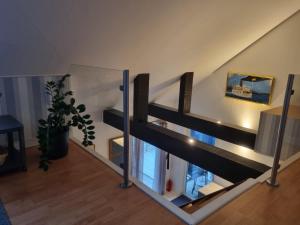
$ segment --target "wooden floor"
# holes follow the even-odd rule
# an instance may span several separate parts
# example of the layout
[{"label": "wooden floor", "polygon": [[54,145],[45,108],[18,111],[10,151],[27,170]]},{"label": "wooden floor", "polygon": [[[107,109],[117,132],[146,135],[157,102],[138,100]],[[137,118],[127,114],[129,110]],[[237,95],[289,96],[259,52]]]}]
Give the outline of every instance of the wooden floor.
[{"label": "wooden floor", "polygon": [[28,159],[29,169],[27,173],[22,172],[0,177],[0,196],[7,210],[13,225],[82,225],[86,224],[93,225],[99,224],[108,225],[126,224],[131,225],[178,224],[184,224],[179,219],[157,203],[137,188],[133,187],[127,190],[120,189],[121,177],[115,173],[105,165],[81,149],[73,143],[70,143],[71,151],[67,158],[56,161],[51,166],[49,172],[45,173],[37,168],[38,164],[38,153],[36,149],[32,149],[28,150]]},{"label": "wooden floor", "polygon": [[[82,225],[87,224],[94,225],[98,224],[109,225],[125,224],[132,225],[171,225],[184,224],[179,219],[135,187],[122,191],[118,186],[122,178],[105,165],[82,150],[76,144],[70,143],[71,150],[69,155],[64,159],[56,161],[47,173],[37,169],[38,153],[36,149],[28,149],[28,159],[29,169],[27,173],[22,172],[0,177],[0,197],[4,203],[13,224],[32,225]],[[201,225],[260,225],[264,224],[277,225],[300,224],[300,160],[279,174],[279,178],[281,186],[277,188],[271,188],[265,184],[258,185],[206,219]]]},{"label": "wooden floor", "polygon": [[201,225],[280,225],[300,225],[300,159],[279,174],[280,187],[274,188],[269,187],[266,183],[258,185],[248,191],[206,219]]}]

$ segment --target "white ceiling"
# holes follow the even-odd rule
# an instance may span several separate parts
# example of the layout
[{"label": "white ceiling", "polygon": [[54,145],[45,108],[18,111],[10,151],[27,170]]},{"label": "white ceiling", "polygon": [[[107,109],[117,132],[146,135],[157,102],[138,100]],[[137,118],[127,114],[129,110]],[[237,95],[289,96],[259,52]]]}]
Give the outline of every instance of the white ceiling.
[{"label": "white ceiling", "polygon": [[13,74],[40,74],[67,73],[70,64],[77,64],[98,66],[121,69],[129,68],[135,74],[141,72],[150,72],[152,92],[167,86],[181,74],[186,71],[195,71],[195,83],[211,73],[220,66],[298,10],[300,6],[300,0],[185,0],[72,0],[3,0],[0,4],[0,74],[4,75]]}]

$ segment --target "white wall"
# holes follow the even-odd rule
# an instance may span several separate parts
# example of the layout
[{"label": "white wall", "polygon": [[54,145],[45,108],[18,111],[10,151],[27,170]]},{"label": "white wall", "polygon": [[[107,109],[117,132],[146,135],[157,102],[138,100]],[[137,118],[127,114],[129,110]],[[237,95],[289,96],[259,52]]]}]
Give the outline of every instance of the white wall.
[{"label": "white wall", "polygon": [[224,187],[227,187],[232,185],[233,183],[230,182],[216,175],[214,175],[213,180],[214,182]]},{"label": "white wall", "polygon": [[226,61],[299,9],[300,4],[299,0],[254,0],[250,1],[232,0],[189,1],[175,0],[170,1],[164,0],[88,0],[28,0],[24,1],[14,0],[0,2],[0,74],[44,74],[59,73],[63,74],[67,71],[70,64],[80,64],[124,69],[129,68],[133,74],[151,72],[150,90],[152,97],[160,96],[161,92],[168,93],[167,97],[173,97],[177,90],[168,91],[167,87],[185,71],[195,71],[195,82],[207,76]]},{"label": "white wall", "polygon": [[[173,155],[170,155],[169,164],[170,162],[170,167],[166,174],[166,180],[171,179],[173,183],[173,189],[172,191],[179,195],[180,194],[184,193],[185,189],[185,184],[187,167],[188,163],[184,160]],[[185,128],[168,122],[168,124],[167,128],[169,129],[185,135],[189,135],[188,133],[188,129]]]},{"label": "white wall", "polygon": [[[193,88],[192,107],[192,112],[226,122],[255,129],[257,129],[260,115],[260,111],[268,109],[282,104],[288,73],[300,73],[300,46],[299,42],[300,38],[300,12],[267,35],[209,76]],[[266,75],[270,75],[275,77],[275,82],[271,105],[268,106],[224,97],[225,93],[226,78],[228,71],[233,71]]]},{"label": "white wall", "polygon": [[[243,1],[237,0],[187,1],[183,4],[181,0],[167,1],[156,0],[152,1],[140,0],[115,0],[111,1],[99,0],[84,1],[80,0],[47,0],[43,1],[35,0],[20,1],[16,0],[0,1],[0,75],[23,74],[65,74],[68,70],[70,64],[95,65],[113,68],[129,68],[132,75],[141,72],[151,72],[150,87],[151,99],[163,101],[167,104],[172,104],[178,95],[178,86],[173,84],[184,71],[195,71],[195,82],[204,78],[221,65],[268,31],[298,10],[300,5],[300,0],[267,0]],[[232,113],[233,109],[226,113],[229,100],[223,104],[223,94],[218,93],[209,100],[211,104],[206,104],[207,100],[201,100],[202,93],[210,93],[211,89],[218,92],[213,86],[224,86],[224,72],[219,72],[221,79],[214,74],[200,85],[200,94],[195,94],[197,99],[193,109],[197,112],[217,117],[225,115],[224,120],[240,123],[234,119],[237,113]],[[262,73],[274,73],[270,69],[249,68],[236,68],[242,71],[250,71]],[[293,44],[298,38],[291,32],[285,35]],[[256,111],[250,103],[251,116]],[[244,109],[242,113],[248,114],[249,110]],[[243,109],[246,104],[241,102]],[[219,109],[223,113],[216,113]],[[204,90],[207,85],[209,90]],[[286,58],[287,52],[282,58]],[[201,101],[201,107],[197,106]],[[270,55],[275,53],[271,50]]]},{"label": "white wall", "polygon": [[272,167],[273,163],[273,157],[267,155],[261,154],[253,150],[246,147],[230,143],[220,139],[216,139],[216,141],[215,146],[223,149],[227,151],[249,159]]},{"label": "white wall", "polygon": [[171,179],[173,183],[173,187],[172,191],[178,194],[178,195],[184,193],[185,189],[185,185],[187,166],[187,162],[173,155],[171,155],[170,158],[170,170],[166,172],[170,175],[168,176],[166,180]]},{"label": "white wall", "polygon": [[47,110],[49,102],[49,99],[45,92],[45,85],[48,80],[53,80],[55,81],[61,77],[57,76],[42,76],[32,75],[30,76],[12,76],[0,77],[0,93],[3,95],[0,98],[0,115],[11,115],[23,124],[24,128],[24,133],[25,143],[26,147],[30,147],[38,144],[37,137],[38,120],[47,117]]}]

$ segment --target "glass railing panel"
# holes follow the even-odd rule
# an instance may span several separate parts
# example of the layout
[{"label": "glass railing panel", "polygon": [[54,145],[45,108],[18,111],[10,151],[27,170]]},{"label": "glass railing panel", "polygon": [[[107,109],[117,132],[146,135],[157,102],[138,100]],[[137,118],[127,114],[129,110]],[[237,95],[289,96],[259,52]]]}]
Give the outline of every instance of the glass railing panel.
[{"label": "glass railing panel", "polygon": [[[206,134],[205,133],[190,129],[174,124],[168,122],[168,129],[169,129],[187,136],[206,142],[226,151],[238,155],[247,159],[255,161],[259,163],[264,164],[270,167],[272,166],[274,157],[274,153],[272,152],[266,153],[254,148],[254,149],[249,148],[242,145],[235,144]],[[263,143],[265,148],[269,146],[265,143]],[[263,115],[261,116],[264,116],[264,112]],[[271,131],[267,132],[270,133]],[[264,124],[261,125],[264,126]],[[275,132],[277,131],[272,131]]]},{"label": "glass railing panel", "polygon": [[[95,130],[95,138],[93,141],[93,145],[88,147],[91,151],[102,158],[109,160],[115,165],[122,168],[123,158],[123,141],[120,137],[122,136],[122,131],[116,129],[104,123],[102,116],[103,110],[113,108],[122,111],[123,103],[123,92],[119,89],[123,82],[122,71],[118,70],[98,67],[81,65],[71,65],[68,73],[71,74],[70,86],[73,91],[77,102],[86,106],[86,113],[91,115],[92,120],[94,121]],[[81,142],[83,137],[82,131],[72,128],[72,137]]]},{"label": "glass railing panel", "polygon": [[[123,103],[123,92],[119,90],[123,80],[123,71],[112,69],[98,67],[79,65],[71,65],[69,69],[66,73],[71,74],[71,77],[66,79],[65,84],[65,90],[73,90],[73,96],[69,96],[64,100],[69,101],[71,97],[76,98],[75,105],[84,104],[87,110],[82,114],[90,114],[95,126],[95,138],[92,145],[87,148],[101,158],[110,159],[115,164],[119,166],[123,163],[119,146],[123,143],[117,140],[117,144],[112,144],[112,139],[122,136],[122,132],[110,126],[103,123],[102,118],[103,109],[114,108],[122,111]],[[0,115],[10,115],[20,121],[24,126],[25,143],[26,147],[38,145],[37,134],[40,119],[46,119],[49,113],[48,109],[50,105],[50,97],[46,92],[45,88],[48,81],[53,81],[57,82],[64,75],[44,75],[20,75],[0,76]],[[81,130],[71,127],[70,138],[77,141],[78,143],[82,143],[83,137]],[[2,138],[0,138],[0,147],[2,142]]]},{"label": "glass railing panel", "polygon": [[148,143],[133,137],[131,155],[131,174],[137,181],[143,184],[154,192],[160,195],[165,199],[179,208],[184,209],[188,204],[199,201],[207,196],[208,197],[212,196],[212,194],[216,193],[233,185],[235,185],[221,177],[216,175],[211,172],[189,162],[173,155],[168,155],[168,153]]},{"label": "glass railing panel", "polygon": [[293,93],[290,100],[289,109],[287,119],[283,141],[281,156],[282,161],[283,160],[287,160],[288,159],[297,153],[300,152],[300,75],[295,75],[294,77],[293,88]]},{"label": "glass railing panel", "polygon": [[295,75],[294,78],[293,87],[293,91],[294,91],[292,96],[291,97],[290,106],[295,106],[299,107],[300,105],[300,75]]},{"label": "glass railing panel", "polygon": [[[204,168],[198,166],[183,159],[168,153],[151,144],[136,138],[132,138],[131,159],[131,175],[136,181],[141,183],[146,187],[159,195],[174,205],[188,213],[192,213],[198,210],[210,201],[220,196],[241,183],[233,183],[219,176]],[[216,138],[197,132],[159,120],[152,122],[156,125],[162,125],[166,128],[190,137],[191,145],[197,141],[203,142],[209,145],[216,146],[217,141]]]}]

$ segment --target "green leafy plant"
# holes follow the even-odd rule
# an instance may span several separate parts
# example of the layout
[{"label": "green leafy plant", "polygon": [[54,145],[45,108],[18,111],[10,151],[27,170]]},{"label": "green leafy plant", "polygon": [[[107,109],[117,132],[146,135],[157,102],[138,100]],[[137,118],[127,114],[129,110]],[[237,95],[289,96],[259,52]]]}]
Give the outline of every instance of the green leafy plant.
[{"label": "green leafy plant", "polygon": [[39,142],[39,150],[41,151],[40,162],[39,167],[47,171],[50,163],[49,156],[52,150],[51,146],[55,140],[55,136],[59,133],[68,131],[70,127],[76,127],[83,132],[83,139],[82,143],[84,146],[93,145],[92,139],[93,141],[95,139],[95,135],[93,123],[89,114],[84,114],[86,108],[84,104],[75,105],[76,101],[72,96],[74,92],[65,89],[65,80],[71,76],[68,74],[63,76],[60,80],[56,81],[48,81],[45,88],[47,93],[50,97],[50,106],[48,109],[48,117],[45,119],[40,119],[39,122],[38,133],[37,137]]}]

